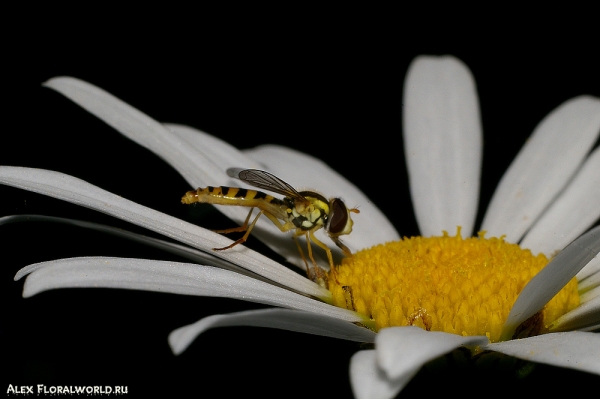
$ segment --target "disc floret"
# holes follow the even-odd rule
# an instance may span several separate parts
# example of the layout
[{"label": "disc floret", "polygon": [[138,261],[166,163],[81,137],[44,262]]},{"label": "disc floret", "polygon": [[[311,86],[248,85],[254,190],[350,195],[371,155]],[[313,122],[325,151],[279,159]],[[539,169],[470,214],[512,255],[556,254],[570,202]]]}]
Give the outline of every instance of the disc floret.
[{"label": "disc floret", "polygon": [[[359,252],[343,260],[329,280],[329,288],[333,295],[335,305],[354,310],[374,320],[377,331],[385,327],[414,325],[433,331],[441,331],[463,335],[485,335],[493,342],[499,341],[502,328],[515,301],[524,287],[549,261],[543,253],[535,256],[529,250],[521,249],[518,245],[505,242],[503,238],[485,238],[482,232],[477,237],[461,238],[459,229],[455,237],[449,236],[445,231],[442,236],[430,237],[413,237],[376,246]],[[547,332],[548,326],[559,317],[579,305],[577,282],[573,279],[535,316],[528,323],[527,328],[518,330],[521,337]]]}]

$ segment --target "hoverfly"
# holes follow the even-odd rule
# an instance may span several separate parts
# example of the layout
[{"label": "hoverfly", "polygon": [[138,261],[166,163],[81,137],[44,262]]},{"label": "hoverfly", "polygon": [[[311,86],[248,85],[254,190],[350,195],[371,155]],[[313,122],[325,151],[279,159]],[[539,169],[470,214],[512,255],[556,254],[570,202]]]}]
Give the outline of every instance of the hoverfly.
[{"label": "hoverfly", "polygon": [[[182,199],[182,203],[189,204],[198,202],[219,205],[246,206],[251,208],[243,225],[239,227],[215,231],[220,233],[245,232],[244,236],[228,246],[221,248],[213,248],[213,250],[226,250],[245,242],[260,216],[264,214],[272,222],[283,232],[295,230],[293,237],[304,261],[309,275],[309,267],[297,237],[306,236],[309,257],[317,273],[320,272],[312,253],[311,240],[326,252],[331,270],[335,270],[331,251],[325,244],[315,237],[314,232],[322,228],[330,238],[347,256],[351,256],[350,250],[340,241],[339,236],[351,233],[353,224],[350,213],[359,213],[357,208],[347,208],[344,202],[339,198],[333,198],[328,200],[319,193],[311,191],[298,191],[281,179],[266,171],[254,169],[231,168],[227,170],[229,176],[239,179],[253,186],[283,195],[284,199],[279,199],[260,191],[223,186],[219,187],[208,186],[187,192]],[[254,208],[259,208],[259,212],[250,224],[248,224]]]}]

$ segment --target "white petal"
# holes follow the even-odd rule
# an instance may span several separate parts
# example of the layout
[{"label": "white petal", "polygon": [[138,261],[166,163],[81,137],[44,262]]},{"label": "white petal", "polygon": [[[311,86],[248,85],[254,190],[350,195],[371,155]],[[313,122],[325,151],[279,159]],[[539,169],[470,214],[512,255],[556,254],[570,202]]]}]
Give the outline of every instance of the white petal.
[{"label": "white petal", "polygon": [[354,394],[357,399],[387,399],[395,397],[398,392],[407,384],[418,371],[418,369],[411,374],[395,380],[389,379],[378,365],[376,350],[364,350],[358,352],[352,356],[350,366],[350,373],[352,389]]},{"label": "white petal", "polygon": [[[290,183],[300,190],[316,190],[328,198],[335,197],[341,197],[349,208],[358,206],[361,214],[352,214],[354,225],[352,233],[341,238],[353,251],[362,249],[401,238],[383,213],[371,202],[367,196],[354,185],[319,159],[288,148],[272,145],[266,145],[243,151],[250,157],[260,163],[268,170],[272,171],[284,180]],[[327,242],[327,238],[322,238]]]},{"label": "white petal", "polygon": [[[175,134],[158,122],[107,92],[93,85],[75,78],[67,77],[59,77],[48,80],[44,85],[59,92],[127,137],[158,155],[176,169],[194,188],[215,183],[219,178],[227,179],[224,165],[215,160],[210,154],[232,153],[236,155],[229,158],[230,162],[234,161],[249,164],[249,160],[227,143],[205,134],[198,140],[204,140],[204,144],[200,146],[190,144],[184,134]],[[199,146],[205,151],[198,151]]]},{"label": "white petal", "polygon": [[596,296],[582,304],[570,312],[564,315],[552,323],[548,328],[552,331],[568,331],[578,329],[584,329],[588,330],[592,327],[596,326],[600,324],[600,297]]},{"label": "white petal", "polygon": [[133,289],[188,295],[220,297],[232,298],[310,312],[351,322],[361,322],[364,318],[355,312],[329,305],[276,286],[233,272],[214,267],[183,263],[141,259],[98,257],[64,259],[34,264],[20,270],[14,278],[18,279],[29,273],[24,285],[23,296],[29,297],[46,290],[61,288],[87,287]]},{"label": "white petal", "polygon": [[596,272],[596,273],[591,275],[587,277],[583,280],[579,282],[578,283],[578,288],[580,292],[585,292],[598,286],[600,286],[600,272]]},{"label": "white petal", "polygon": [[592,373],[600,374],[600,334],[581,332],[567,332],[546,334],[528,338],[490,344],[484,348],[519,358],[535,362],[561,367],[575,369]]},{"label": "white petal", "polygon": [[594,332],[598,333],[600,330],[600,321],[598,321],[598,323],[589,327],[579,328],[578,331],[587,332]]},{"label": "white petal", "polygon": [[520,294],[512,308],[506,321],[501,336],[502,341],[510,339],[518,326],[541,309],[551,299],[593,258],[600,252],[600,225],[577,239],[565,248],[526,285]]},{"label": "white petal", "polygon": [[585,162],[581,169],[565,189],[529,231],[520,243],[521,247],[530,249],[535,253],[541,252],[549,256],[560,250],[591,227],[600,216],[600,148],[597,148]]},{"label": "white petal", "polygon": [[478,203],[481,166],[482,132],[477,94],[474,79],[468,68],[459,60],[451,56],[438,57],[422,56],[415,59],[409,68],[404,86],[403,117],[405,155],[407,162],[412,200],[416,218],[423,236],[440,235],[443,229],[452,234],[462,225],[462,236],[470,236],[473,229]]},{"label": "white petal", "polygon": [[425,363],[462,346],[476,347],[490,343],[486,336],[462,336],[440,332],[426,331],[417,327],[393,327],[380,330],[376,340],[376,347],[379,364],[389,378],[393,380],[418,371]]},{"label": "white petal", "polygon": [[357,326],[351,323],[319,314],[285,309],[262,309],[260,310],[253,310],[223,315],[215,315],[204,318],[195,323],[181,327],[171,332],[169,336],[169,344],[173,352],[177,355],[181,353],[202,333],[210,328],[236,326],[249,326],[275,328],[330,337],[360,342],[374,342],[376,333],[366,328]]},{"label": "white petal", "polygon": [[507,241],[517,243],[545,209],[550,205],[557,194],[564,188],[593,146],[600,132],[600,100],[589,96],[581,96],[567,101],[554,110],[540,122],[501,180],[492,198],[482,224],[482,230],[486,230],[491,237],[505,235]]},{"label": "white petal", "polygon": [[600,277],[597,281],[597,285],[582,294],[580,294],[580,299],[581,303],[585,303],[599,296],[600,296]]},{"label": "white petal", "polygon": [[600,256],[597,256],[589,262],[577,275],[577,277],[578,281],[582,281],[587,278],[599,272],[600,272]]},{"label": "white petal", "polygon": [[[227,175],[226,170],[233,167],[255,168],[259,166],[256,162],[246,156],[239,150],[228,143],[200,130],[187,126],[176,124],[164,124],[164,126],[188,148],[188,151],[195,151],[191,154],[192,158],[185,159],[197,170],[196,175],[192,174],[189,175],[189,180],[193,180],[192,187],[203,187],[209,185],[215,186],[226,185],[234,185],[239,184],[239,180],[233,179]],[[186,155],[183,151],[179,156]],[[202,173],[202,176],[198,176],[197,173]],[[158,155],[164,156],[160,152]]]},{"label": "white petal", "polygon": [[255,278],[262,278],[262,277],[231,263],[216,257],[209,253],[202,252],[193,248],[175,243],[146,236],[118,228],[80,220],[47,216],[43,215],[9,215],[11,216],[0,217],[0,225],[11,223],[36,222],[49,222],[73,225],[78,227],[90,229],[130,240],[169,252],[188,259],[196,263],[205,264],[222,268],[251,276]]},{"label": "white petal", "polygon": [[215,252],[211,249],[229,245],[232,241],[210,231],[135,203],[101,189],[77,178],[57,172],[28,168],[0,166],[0,183],[47,195],[100,211],[149,229],[201,250],[215,255],[285,286],[306,294],[329,300],[331,293],[305,278],[262,255],[242,246],[238,246],[226,251]]}]

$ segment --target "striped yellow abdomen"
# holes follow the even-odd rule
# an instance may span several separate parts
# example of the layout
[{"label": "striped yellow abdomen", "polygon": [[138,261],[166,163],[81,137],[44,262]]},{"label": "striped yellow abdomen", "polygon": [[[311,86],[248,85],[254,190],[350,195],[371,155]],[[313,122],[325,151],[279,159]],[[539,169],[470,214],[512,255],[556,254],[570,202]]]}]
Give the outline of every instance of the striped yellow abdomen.
[{"label": "striped yellow abdomen", "polygon": [[206,203],[220,205],[228,205],[252,207],[256,207],[260,209],[270,208],[274,206],[278,208],[284,203],[279,199],[260,191],[241,188],[229,187],[224,186],[218,187],[207,186],[206,188],[199,188],[196,190],[189,191],[182,197],[182,203],[186,204],[199,203]]}]

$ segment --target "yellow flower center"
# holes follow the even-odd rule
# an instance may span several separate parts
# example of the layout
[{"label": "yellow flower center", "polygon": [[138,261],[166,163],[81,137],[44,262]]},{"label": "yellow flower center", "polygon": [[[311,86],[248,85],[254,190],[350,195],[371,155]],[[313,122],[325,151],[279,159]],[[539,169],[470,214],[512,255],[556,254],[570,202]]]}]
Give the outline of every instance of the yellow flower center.
[{"label": "yellow flower center", "polygon": [[[414,237],[388,243],[358,252],[351,257],[343,259],[342,264],[329,274],[328,283],[335,305],[354,310],[372,319],[376,330],[392,326],[418,326],[427,330],[438,331],[471,336],[476,335],[485,335],[493,342],[499,341],[502,328],[517,297],[528,282],[549,262],[543,254],[535,256],[528,250],[521,249],[518,245],[505,242],[502,238],[485,238],[483,232],[477,237],[462,239],[459,228],[456,236],[452,237],[445,233],[439,237]],[[537,314],[524,323],[519,331],[519,337],[544,333],[553,321],[579,305],[577,282],[573,279]]]}]

